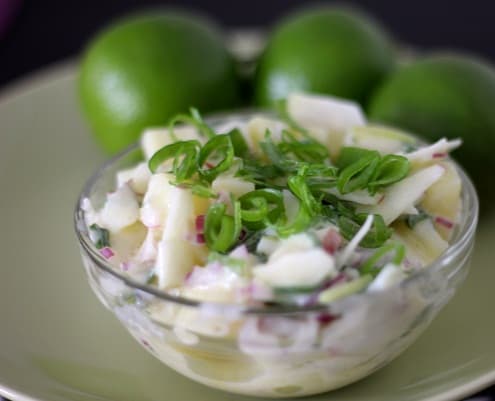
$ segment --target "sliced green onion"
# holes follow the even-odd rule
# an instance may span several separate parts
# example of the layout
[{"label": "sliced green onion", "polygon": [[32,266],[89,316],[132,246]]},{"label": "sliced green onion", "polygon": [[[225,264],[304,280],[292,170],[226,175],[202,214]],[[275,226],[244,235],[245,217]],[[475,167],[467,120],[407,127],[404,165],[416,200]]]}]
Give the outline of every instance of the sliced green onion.
[{"label": "sliced green onion", "polygon": [[241,209],[241,215],[244,225],[251,230],[258,230],[270,225],[275,225],[281,220],[285,219],[285,212],[282,193],[279,191],[271,189],[258,189],[245,194],[239,198]]},{"label": "sliced green onion", "polygon": [[283,226],[276,227],[277,232],[279,236],[284,237],[288,237],[292,235],[303,231],[307,229],[313,222],[313,216],[307,209],[300,201],[298,211],[296,216],[293,221]]},{"label": "sliced green onion", "polygon": [[148,163],[149,168],[152,173],[155,173],[162,164],[171,159],[174,159],[172,170],[176,177],[176,181],[180,182],[189,178],[197,172],[197,162],[200,143],[194,140],[175,142],[163,147],[153,154]]},{"label": "sliced green onion", "polygon": [[247,157],[249,154],[249,148],[246,141],[243,136],[240,130],[236,128],[232,130],[227,134],[231,141],[234,150],[234,154],[236,157],[243,158]]},{"label": "sliced green onion", "polygon": [[375,276],[380,272],[380,267],[376,266],[379,261],[390,252],[394,252],[394,256],[392,260],[392,263],[397,266],[401,264],[405,256],[405,248],[403,244],[395,243],[391,243],[383,246],[375,251],[375,253],[361,266],[360,271],[362,275],[372,274],[370,275]]},{"label": "sliced green onion", "polygon": [[174,127],[179,123],[187,123],[197,128],[200,134],[208,139],[209,139],[215,136],[215,133],[212,128],[207,125],[202,118],[201,114],[199,112],[196,108],[190,108],[190,115],[180,114],[171,119],[169,123],[169,132],[176,141],[177,139],[174,132]]},{"label": "sliced green onion", "polygon": [[[217,135],[209,140],[202,148],[199,154],[198,161],[201,176],[206,180],[211,182],[220,174],[228,170],[232,166],[234,159],[234,148],[229,135]],[[209,162],[210,166],[207,165]]]},{"label": "sliced green onion", "polygon": [[234,202],[234,216],[226,215],[226,204],[222,203],[217,203],[210,205],[205,218],[205,228],[204,233],[206,242],[209,248],[220,253],[226,253],[238,241],[242,226],[241,225],[241,215],[239,202]]}]

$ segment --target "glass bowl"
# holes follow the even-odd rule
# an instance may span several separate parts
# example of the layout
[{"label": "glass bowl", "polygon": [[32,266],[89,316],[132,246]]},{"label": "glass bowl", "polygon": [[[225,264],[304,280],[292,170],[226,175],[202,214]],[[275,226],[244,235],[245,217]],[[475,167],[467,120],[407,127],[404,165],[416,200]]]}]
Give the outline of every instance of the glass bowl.
[{"label": "glass bowl", "polygon": [[[142,346],[165,364],[191,379],[212,387],[235,393],[266,397],[296,397],[324,392],[341,387],[365,377],[388,363],[406,349],[426,328],[463,282],[468,272],[478,215],[478,200],[472,183],[461,168],[463,210],[461,218],[448,250],[433,263],[394,287],[378,292],[356,294],[323,306],[290,306],[270,305],[260,308],[250,308],[239,305],[197,301],[180,297],[134,280],[110,265],[90,240],[82,206],[85,198],[89,198],[96,209],[101,207],[108,192],[115,188],[115,173],[134,164],[142,157],[139,147],[135,145],[108,162],[91,177],[81,194],[75,210],[75,226],[83,261],[90,285],[103,304],[115,315]],[[211,126],[227,123],[231,119],[246,120],[252,113],[243,113],[232,116],[209,119]]]}]

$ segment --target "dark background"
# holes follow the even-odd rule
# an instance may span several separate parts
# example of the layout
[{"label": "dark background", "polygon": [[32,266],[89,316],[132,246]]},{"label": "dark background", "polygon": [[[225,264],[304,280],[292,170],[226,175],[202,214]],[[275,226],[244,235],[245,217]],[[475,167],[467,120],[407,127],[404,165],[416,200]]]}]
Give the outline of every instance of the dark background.
[{"label": "dark background", "polygon": [[[61,60],[77,56],[91,37],[106,24],[122,15],[148,6],[167,5],[196,9],[211,16],[226,28],[247,27],[259,27],[267,29],[281,16],[294,9],[310,2],[301,0],[232,0],[228,1],[212,0],[155,1],[133,0],[17,0],[21,3],[18,11],[9,28],[0,38],[0,88],[31,72]],[[360,6],[380,20],[400,41],[420,50],[445,49],[456,49],[477,54],[491,61],[495,62],[495,0],[476,1],[418,0],[367,0],[350,3]],[[490,392],[495,395],[495,388],[477,395],[476,401],[491,401]]]},{"label": "dark background", "polygon": [[[302,0],[186,0],[178,1],[110,0],[19,0],[20,9],[10,28],[0,39],[0,87],[23,75],[44,66],[79,54],[87,40],[110,21],[122,15],[147,6],[168,5],[198,9],[213,17],[225,27],[268,27],[280,16],[292,9],[310,3]],[[480,1],[476,0],[455,1],[441,0],[366,0],[351,2],[362,7],[384,23],[399,40],[420,49],[453,48],[476,53],[495,62],[495,0]]]}]

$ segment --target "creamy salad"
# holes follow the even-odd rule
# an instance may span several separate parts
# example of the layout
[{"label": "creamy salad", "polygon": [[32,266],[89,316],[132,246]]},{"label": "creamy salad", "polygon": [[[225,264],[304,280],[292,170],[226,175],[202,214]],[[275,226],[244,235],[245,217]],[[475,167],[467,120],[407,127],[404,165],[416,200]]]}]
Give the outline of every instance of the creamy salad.
[{"label": "creamy salad", "polygon": [[[207,302],[261,308],[276,305],[329,306],[354,294],[375,294],[374,304],[365,305],[351,317],[337,310],[301,320],[233,317],[226,327],[212,317],[203,319],[197,311],[165,308],[160,303],[146,302],[146,315],[163,327],[172,327],[180,345],[175,347],[153,335],[145,340],[157,356],[181,372],[202,382],[232,391],[269,396],[303,395],[338,387],[361,377],[376,367],[378,350],[412,324],[427,303],[416,294],[405,296],[394,291],[404,279],[433,262],[446,250],[461,215],[461,180],[448,155],[461,141],[443,139],[427,146],[405,132],[368,123],[358,105],[339,99],[295,92],[284,102],[282,116],[254,115],[250,120],[227,119],[220,126],[210,127],[195,108],[189,114],[177,116],[167,128],[145,130],[141,138],[144,161],[117,173],[114,192],[108,193],[103,206],[96,207],[88,198],[82,202],[89,236],[103,257],[120,273],[174,295]],[[234,361],[248,377],[228,380],[227,367],[210,358],[202,358],[208,367],[199,373],[184,360],[184,346],[196,345],[200,337],[230,339],[244,356]],[[389,326],[390,337],[374,334],[385,320]],[[363,342],[357,333],[365,329],[369,337]],[[126,307],[133,308],[134,296]]]}]

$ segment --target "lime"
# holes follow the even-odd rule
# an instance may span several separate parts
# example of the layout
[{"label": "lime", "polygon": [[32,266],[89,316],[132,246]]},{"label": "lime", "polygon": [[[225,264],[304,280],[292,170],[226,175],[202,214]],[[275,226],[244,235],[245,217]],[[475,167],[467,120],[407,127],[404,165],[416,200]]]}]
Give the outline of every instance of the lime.
[{"label": "lime", "polygon": [[79,79],[79,92],[83,110],[97,139],[106,151],[113,153],[136,140],[145,127],[165,124],[169,118],[179,112],[186,112],[192,105],[204,112],[234,107],[239,103],[239,88],[233,60],[225,48],[221,33],[207,20],[191,15],[161,11],[133,16],[116,23],[97,36],[89,45],[83,57]]},{"label": "lime", "polygon": [[495,168],[495,115],[493,108],[495,101],[495,69],[484,61],[464,55],[446,54],[425,57],[402,67],[393,74],[373,96],[370,103],[369,114],[371,119],[400,127],[416,133],[431,141],[444,137],[463,139],[463,145],[454,155],[466,168],[474,180],[480,193],[485,197],[494,193],[491,173]]},{"label": "lime", "polygon": [[394,66],[394,53],[388,37],[382,29],[367,16],[355,10],[324,7],[311,9],[298,13],[281,22],[275,29],[269,40],[266,48],[260,59],[255,78],[255,100],[258,105],[268,106],[275,100],[284,98],[291,92],[296,90],[327,94],[356,100],[363,103],[369,94]]}]

